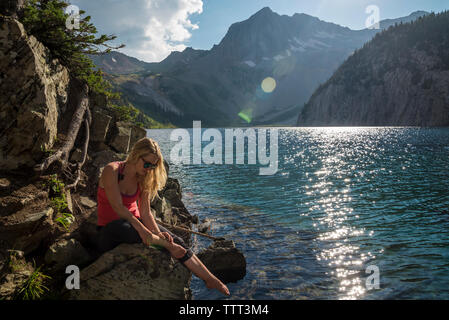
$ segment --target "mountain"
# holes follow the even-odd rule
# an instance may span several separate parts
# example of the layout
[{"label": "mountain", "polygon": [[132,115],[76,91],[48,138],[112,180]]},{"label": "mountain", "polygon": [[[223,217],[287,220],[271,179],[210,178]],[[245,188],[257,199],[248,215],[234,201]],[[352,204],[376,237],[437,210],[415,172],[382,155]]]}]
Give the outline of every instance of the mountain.
[{"label": "mountain", "polygon": [[386,19],[381,21],[380,24],[380,28],[383,29],[387,29],[391,26],[393,26],[396,24],[404,23],[408,23],[418,19],[418,18],[426,15],[430,13],[423,11],[415,11],[408,16],[406,17],[394,19]]},{"label": "mountain", "polygon": [[317,89],[300,114],[297,122],[297,126],[445,126],[449,125],[449,10],[438,14],[431,14],[410,23],[396,25],[376,35],[374,39],[348,58],[329,80]]},{"label": "mountain", "polygon": [[90,58],[97,67],[102,69],[104,72],[112,74],[126,74],[138,72],[147,69],[150,64],[145,62],[116,51],[111,51],[110,53],[102,55],[89,55]]},{"label": "mountain", "polygon": [[[379,30],[368,29],[354,30],[321,20],[306,14],[280,15],[265,7],[244,21],[232,24],[223,39],[209,50],[196,50],[188,47],[182,52],[173,52],[161,62],[142,64],[132,60],[126,61],[126,66],[114,70],[108,55],[96,65],[107,71],[109,67],[110,78],[116,89],[122,92],[129,101],[155,119],[161,121],[167,120],[179,126],[192,126],[192,120],[202,120],[204,126],[237,126],[271,124],[276,125],[294,125],[301,109],[318,86],[327,80],[346,58],[372,38]],[[264,90],[261,85],[268,76],[272,87]],[[410,16],[403,19],[414,19]],[[103,67],[103,61],[108,63]]]}]

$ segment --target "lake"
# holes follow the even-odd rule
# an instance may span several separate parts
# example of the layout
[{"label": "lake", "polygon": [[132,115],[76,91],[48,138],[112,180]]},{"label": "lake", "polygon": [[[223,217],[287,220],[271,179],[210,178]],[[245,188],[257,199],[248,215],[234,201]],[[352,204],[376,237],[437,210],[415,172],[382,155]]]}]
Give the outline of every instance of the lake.
[{"label": "lake", "polygon": [[[449,299],[449,128],[370,127],[288,128],[265,128],[278,131],[278,171],[272,175],[259,175],[260,164],[181,164],[177,164],[170,160],[170,152],[177,142],[170,141],[171,129],[147,129],[148,136],[159,142],[164,158],[170,163],[170,177],[180,180],[183,201],[191,214],[212,220],[212,235],[234,240],[237,246],[245,255],[247,262],[247,273],[244,279],[227,285],[231,292],[230,299]],[[218,293],[207,290],[201,280],[192,276],[193,299],[226,299]],[[208,246],[211,240],[194,236],[195,252]],[[218,128],[225,137],[224,128]]]}]

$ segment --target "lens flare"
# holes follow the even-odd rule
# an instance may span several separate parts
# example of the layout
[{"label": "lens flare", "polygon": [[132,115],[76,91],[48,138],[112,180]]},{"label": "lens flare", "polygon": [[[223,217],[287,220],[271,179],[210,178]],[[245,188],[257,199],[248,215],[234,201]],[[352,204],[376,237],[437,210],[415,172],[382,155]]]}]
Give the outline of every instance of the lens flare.
[{"label": "lens flare", "polygon": [[244,120],[248,123],[250,123],[252,119],[252,109],[246,108],[248,109],[241,110],[238,114],[238,116]]},{"label": "lens flare", "polygon": [[276,83],[275,79],[271,77],[267,77],[262,81],[261,86],[262,90],[267,93],[270,93],[274,91],[276,87]]}]

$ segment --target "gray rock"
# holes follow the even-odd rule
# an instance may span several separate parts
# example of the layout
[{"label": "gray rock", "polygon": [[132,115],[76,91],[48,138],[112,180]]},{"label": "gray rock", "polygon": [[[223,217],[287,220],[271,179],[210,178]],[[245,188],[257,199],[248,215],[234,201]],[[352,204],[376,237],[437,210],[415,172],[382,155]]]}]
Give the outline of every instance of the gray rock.
[{"label": "gray rock", "polygon": [[104,142],[106,138],[112,118],[112,117],[108,115],[98,111],[96,111],[92,113],[92,114],[91,137],[92,138],[90,138],[92,142]]},{"label": "gray rock", "polygon": [[230,240],[224,240],[222,241],[216,241],[208,248],[200,252],[197,256],[212,273],[224,283],[235,282],[244,278],[246,274],[246,261],[244,256],[235,246],[234,242]]},{"label": "gray rock", "polygon": [[57,271],[65,269],[69,265],[75,265],[79,266],[83,265],[89,261],[90,257],[88,253],[81,244],[77,240],[73,239],[67,240],[63,239],[51,245],[47,251],[44,257],[45,262],[50,265],[53,271]]},{"label": "gray rock", "polygon": [[71,290],[69,299],[78,300],[153,300],[190,299],[191,295],[189,287],[191,275],[190,271],[181,264],[173,260],[169,254],[150,247],[146,247],[141,244],[121,244],[112,250],[105,253],[94,262],[82,270],[80,276],[81,281],[79,290]]},{"label": "gray rock", "polygon": [[77,148],[71,152],[70,161],[73,162],[81,162],[82,160],[82,150],[78,148]]},{"label": "gray rock", "polygon": [[194,224],[198,224],[199,222],[199,220],[198,215],[193,215],[192,218],[192,223]]},{"label": "gray rock", "polygon": [[96,202],[92,200],[88,197],[85,197],[81,196],[80,199],[80,203],[84,206],[90,208],[94,208],[97,204]]},{"label": "gray rock", "polygon": [[[81,162],[83,159],[83,152],[81,149],[77,148],[71,152],[70,161],[73,162]],[[88,153],[86,156],[86,161],[90,161],[91,159],[91,158]]]},{"label": "gray rock", "polygon": [[204,233],[206,233],[210,231],[211,227],[211,223],[210,219],[206,219],[208,218],[204,219],[203,219],[200,224],[198,224],[197,228],[199,232]]},{"label": "gray rock", "polygon": [[146,137],[147,133],[147,132],[145,129],[135,125],[133,125],[132,124],[131,129],[130,148],[138,141],[141,139]]},{"label": "gray rock", "polygon": [[[65,107],[67,101],[69,84],[70,80],[68,71],[56,59],[52,60],[49,51],[35,37],[27,35],[22,24],[14,19],[0,16],[0,23],[2,27],[0,31],[0,69],[3,73],[0,85],[0,92],[8,92],[0,96],[0,131],[5,133],[0,138],[0,147],[3,151],[0,155],[0,168],[7,170],[17,169],[22,166],[33,167],[42,156],[44,150],[48,150],[53,146],[57,133],[57,129],[60,110]],[[5,53],[20,52],[17,56]]]},{"label": "gray rock", "polygon": [[182,196],[182,192],[180,184],[178,180],[179,179],[171,178],[173,177],[168,177],[166,183],[166,184],[164,187],[164,191],[171,189],[175,190],[177,194],[177,195],[181,200]]},{"label": "gray rock", "polygon": [[164,222],[172,224],[173,215],[171,207],[171,205],[165,198],[159,199],[156,196],[151,205],[154,208],[155,212],[155,217],[159,218]]},{"label": "gray rock", "polygon": [[26,206],[31,204],[35,202],[44,201],[48,198],[48,192],[45,191],[38,188],[33,184],[29,184],[14,191],[8,195],[0,198],[0,217],[9,215],[22,209]]},{"label": "gray rock", "polygon": [[53,232],[53,222],[52,217],[53,213],[53,209],[49,207],[42,209],[39,203],[35,205],[28,206],[21,210],[11,215],[0,218],[0,239],[6,242],[8,246],[17,250],[22,250],[27,254],[38,248],[42,241],[47,238]]},{"label": "gray rock", "polygon": [[0,188],[1,190],[6,189],[10,186],[11,183],[10,182],[7,178],[0,178]]},{"label": "gray rock", "polygon": [[108,150],[110,150],[110,147],[104,142],[91,142],[90,145],[91,151],[92,149],[94,153],[97,152]]},{"label": "gray rock", "polygon": [[115,161],[121,161],[125,159],[126,155],[122,154],[118,154],[108,148],[107,150],[104,150],[93,154],[93,160],[92,164],[94,168],[88,170],[90,171],[92,176],[90,177],[95,177],[90,180],[92,183],[97,184],[104,168],[108,163]]},{"label": "gray rock", "polygon": [[125,126],[121,126],[117,125],[118,123],[116,125],[116,131],[109,144],[113,149],[120,153],[128,153],[130,145],[131,131],[130,127]]},{"label": "gray rock", "polygon": [[181,200],[181,195],[174,189],[168,189],[163,194],[165,199],[166,198],[171,205],[171,206],[178,207],[184,207],[184,205],[182,201]]},{"label": "gray rock", "polygon": [[115,161],[120,161],[124,159],[126,155],[120,155],[113,151],[109,149],[92,154],[93,159],[93,163],[92,163],[97,169],[101,169],[109,163]]},{"label": "gray rock", "polygon": [[13,186],[19,188],[8,195],[0,198],[0,243],[3,243],[0,247],[11,248],[24,251],[28,253],[32,251],[38,247],[42,241],[46,239],[53,231],[53,223],[52,219],[53,211],[48,196],[48,192],[41,189],[36,185],[30,184],[22,187]]}]

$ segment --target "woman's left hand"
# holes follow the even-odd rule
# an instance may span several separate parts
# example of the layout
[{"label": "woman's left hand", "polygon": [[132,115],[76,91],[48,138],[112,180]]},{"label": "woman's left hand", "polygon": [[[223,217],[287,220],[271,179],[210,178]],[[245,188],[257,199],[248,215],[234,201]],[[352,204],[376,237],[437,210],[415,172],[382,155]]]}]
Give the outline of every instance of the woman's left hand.
[{"label": "woman's left hand", "polygon": [[157,233],[158,236],[166,240],[171,243],[173,243],[173,237],[167,232],[161,232]]}]

